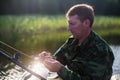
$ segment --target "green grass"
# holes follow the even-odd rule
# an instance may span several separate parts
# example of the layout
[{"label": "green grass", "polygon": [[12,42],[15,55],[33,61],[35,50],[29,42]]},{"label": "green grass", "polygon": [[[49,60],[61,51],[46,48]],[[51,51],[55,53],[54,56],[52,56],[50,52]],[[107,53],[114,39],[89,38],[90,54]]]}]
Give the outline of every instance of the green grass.
[{"label": "green grass", "polygon": [[61,27],[65,27],[67,24],[66,25],[66,20],[64,16],[61,15],[57,16],[50,16],[40,15],[38,16],[1,16],[0,19],[0,26],[3,27],[8,27],[12,26],[19,27],[24,30],[24,29],[29,31],[30,30],[36,31],[37,29],[46,28],[52,29]]},{"label": "green grass", "polygon": [[[67,30],[67,22],[65,16],[61,15],[50,16],[46,15],[33,15],[15,16],[11,16],[7,15],[9,16],[0,16],[0,40],[7,43],[8,44],[20,50],[21,50],[26,53],[36,54],[40,52],[40,51],[47,50],[51,52],[53,52],[60,46],[61,46],[70,35],[70,34]],[[95,18],[95,22],[93,26],[94,31],[96,32],[111,44],[120,44],[120,17],[96,16]]]},{"label": "green grass", "polygon": [[119,27],[120,29],[120,17],[115,16],[117,17],[113,16],[96,16],[95,19],[94,25],[96,29],[96,27],[99,28],[103,28],[101,29],[106,28],[114,28]]}]

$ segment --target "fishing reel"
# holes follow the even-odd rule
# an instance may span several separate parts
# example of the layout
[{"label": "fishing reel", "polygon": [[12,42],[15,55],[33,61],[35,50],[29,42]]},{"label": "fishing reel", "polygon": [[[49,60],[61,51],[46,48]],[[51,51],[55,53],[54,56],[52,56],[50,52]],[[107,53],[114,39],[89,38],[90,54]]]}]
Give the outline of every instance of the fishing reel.
[{"label": "fishing reel", "polygon": [[13,56],[13,60],[14,58],[17,62],[19,60],[21,56],[20,53],[16,52]]}]

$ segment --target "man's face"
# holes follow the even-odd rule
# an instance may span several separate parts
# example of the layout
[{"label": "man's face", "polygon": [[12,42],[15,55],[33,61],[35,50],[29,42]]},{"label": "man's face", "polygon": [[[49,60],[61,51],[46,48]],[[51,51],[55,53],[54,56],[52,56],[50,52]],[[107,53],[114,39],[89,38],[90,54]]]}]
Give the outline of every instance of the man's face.
[{"label": "man's face", "polygon": [[77,15],[72,15],[74,16],[70,16],[67,18],[68,22],[69,26],[68,24],[68,29],[72,34],[74,38],[78,38],[78,39],[82,37],[83,36],[87,29],[86,30],[86,25],[84,25],[84,20],[82,23],[80,20]]}]

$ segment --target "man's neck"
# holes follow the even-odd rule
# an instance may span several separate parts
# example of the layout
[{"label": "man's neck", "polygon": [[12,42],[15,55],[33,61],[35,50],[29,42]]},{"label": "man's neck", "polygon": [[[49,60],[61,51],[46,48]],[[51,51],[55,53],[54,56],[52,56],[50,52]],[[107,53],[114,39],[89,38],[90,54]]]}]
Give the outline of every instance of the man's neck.
[{"label": "man's neck", "polygon": [[88,37],[91,31],[90,29],[88,32],[81,37],[80,36],[78,45],[80,46],[84,40]]}]

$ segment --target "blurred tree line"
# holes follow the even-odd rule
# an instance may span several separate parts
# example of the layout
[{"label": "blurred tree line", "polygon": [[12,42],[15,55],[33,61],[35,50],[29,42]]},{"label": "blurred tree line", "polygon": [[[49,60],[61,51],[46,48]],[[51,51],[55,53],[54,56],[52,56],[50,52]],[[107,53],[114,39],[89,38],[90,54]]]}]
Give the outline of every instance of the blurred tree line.
[{"label": "blurred tree line", "polygon": [[60,13],[64,14],[68,9],[70,7],[75,4],[81,3],[85,3],[90,4],[95,8],[95,13],[101,15],[120,15],[120,7],[119,3],[120,5],[120,0],[0,0],[0,13],[1,15],[8,14],[62,14]]},{"label": "blurred tree line", "polygon": [[69,7],[70,8],[72,5],[80,3],[84,3],[91,4],[95,9],[95,13],[99,15],[115,15],[120,16],[120,0],[0,0],[0,15],[11,14],[65,14]]}]

